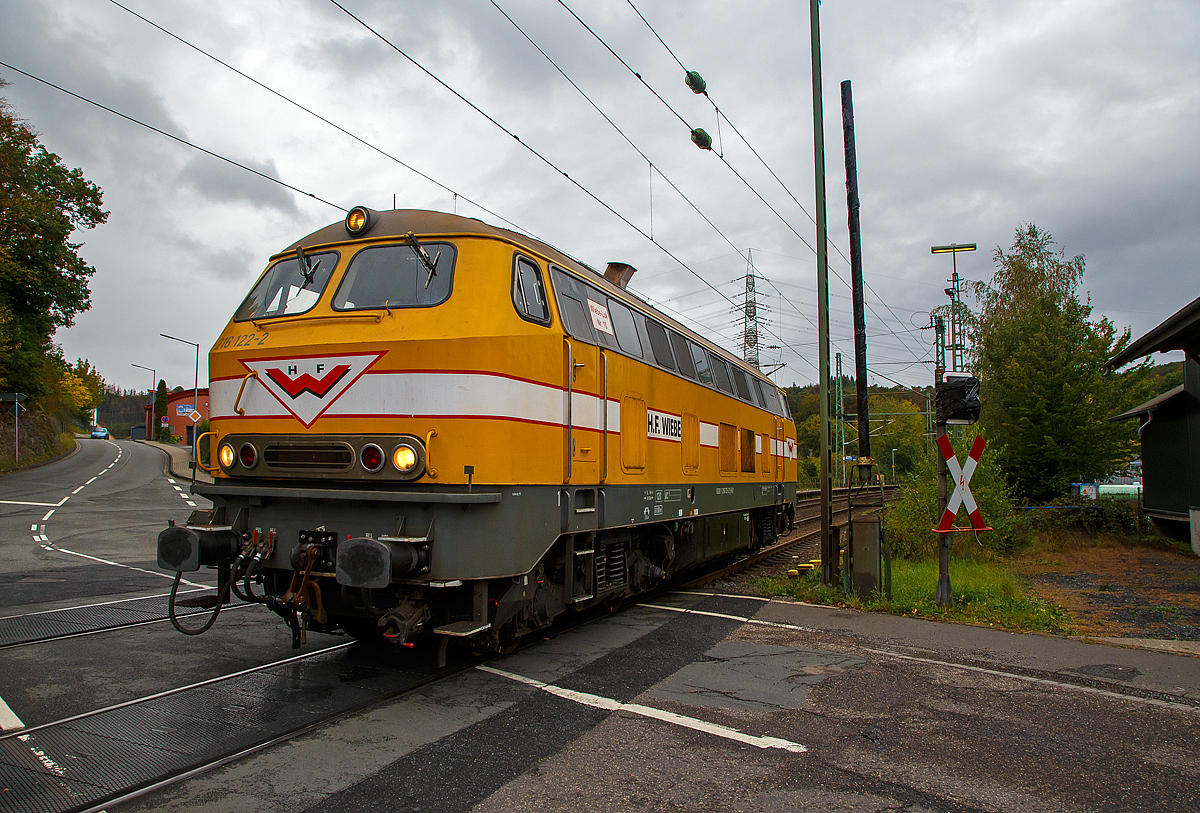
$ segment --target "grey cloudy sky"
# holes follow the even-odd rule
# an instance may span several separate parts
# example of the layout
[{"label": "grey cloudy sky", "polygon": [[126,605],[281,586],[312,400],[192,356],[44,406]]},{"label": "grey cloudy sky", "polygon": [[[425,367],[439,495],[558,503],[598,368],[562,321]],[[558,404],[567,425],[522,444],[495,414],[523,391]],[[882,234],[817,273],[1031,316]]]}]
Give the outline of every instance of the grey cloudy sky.
[{"label": "grey cloudy sky", "polygon": [[[338,205],[440,209],[506,225],[481,206],[596,268],[617,259],[639,268],[630,288],[736,353],[740,328],[731,303],[740,301],[748,249],[761,276],[760,303],[768,309],[763,364],[785,363],[775,378],[781,384],[816,381],[815,228],[806,213],[815,211],[808,3],[701,0],[693,3],[615,0],[566,3],[688,123],[657,99],[558,0],[454,0],[411,2],[341,1],[344,6],[654,239],[639,234],[327,0],[177,2],[121,0],[125,6],[423,173],[431,182],[166,35],[109,0],[0,0],[0,60]],[[1009,246],[1018,225],[1032,221],[1088,262],[1083,284],[1097,312],[1139,335],[1200,294],[1200,2],[876,0],[824,3],[821,11],[830,238],[848,257],[839,81],[853,80],[871,369],[909,385],[932,379],[928,310],[943,303],[950,258],[930,256],[931,244],[977,242],[981,250],[959,256],[959,272],[969,280],[989,277],[995,245]],[[200,382],[206,381],[205,353],[272,253],[343,215],[338,211],[0,67],[7,98],[54,152],[103,188],[109,223],[82,235],[84,257],[95,266],[91,309],[56,337],[68,358],[88,357],[111,384],[145,389],[150,375],[129,365],[151,366],[173,386],[192,384],[194,352],[157,334],[168,333],[201,343]],[[847,369],[854,367],[847,262],[831,251],[832,337]],[[787,185],[782,188],[704,99],[687,90],[680,66],[636,13],[640,11],[681,61],[705,77],[713,101]],[[502,8],[626,135],[616,132],[500,12]],[[706,128],[727,163],[691,144],[687,126]]]}]

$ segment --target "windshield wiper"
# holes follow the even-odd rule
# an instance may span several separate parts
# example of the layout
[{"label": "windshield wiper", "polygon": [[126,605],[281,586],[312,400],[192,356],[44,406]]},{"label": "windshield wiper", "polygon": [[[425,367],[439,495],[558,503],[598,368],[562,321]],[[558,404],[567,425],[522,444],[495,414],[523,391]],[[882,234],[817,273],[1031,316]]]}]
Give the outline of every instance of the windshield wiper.
[{"label": "windshield wiper", "polygon": [[440,251],[431,259],[427,252],[417,239],[413,232],[409,232],[403,238],[409,246],[413,250],[417,257],[428,270],[427,277],[424,284],[424,288],[428,288],[432,278],[436,275],[437,269],[437,264],[440,258]]},{"label": "windshield wiper", "polygon": [[320,260],[318,260],[317,266],[313,266],[309,257],[304,254],[302,247],[297,246],[297,260],[300,273],[304,280],[301,290],[305,289],[314,283],[314,276],[316,268],[319,267]]}]

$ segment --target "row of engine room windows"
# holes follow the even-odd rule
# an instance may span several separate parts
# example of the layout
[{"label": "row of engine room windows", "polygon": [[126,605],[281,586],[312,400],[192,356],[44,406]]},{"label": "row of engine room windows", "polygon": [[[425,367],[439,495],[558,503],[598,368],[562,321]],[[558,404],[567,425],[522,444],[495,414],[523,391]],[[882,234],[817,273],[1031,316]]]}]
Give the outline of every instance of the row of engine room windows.
[{"label": "row of engine room windows", "polygon": [[[565,330],[576,339],[623,353],[689,379],[706,385],[783,417],[788,415],[786,401],[771,383],[760,379],[646,315],[556,267],[550,266]],[[544,325],[550,325],[550,314],[540,268],[532,259],[516,255],[513,277],[513,301],[522,318]]]}]

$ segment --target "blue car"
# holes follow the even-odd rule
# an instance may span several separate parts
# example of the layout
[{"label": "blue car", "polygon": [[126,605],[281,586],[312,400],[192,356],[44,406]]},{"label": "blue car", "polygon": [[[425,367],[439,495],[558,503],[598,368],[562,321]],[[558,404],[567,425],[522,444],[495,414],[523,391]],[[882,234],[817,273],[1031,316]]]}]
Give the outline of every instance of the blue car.
[{"label": "blue car", "polygon": [[109,431],[103,427],[94,427],[90,434],[93,439],[109,439]]}]

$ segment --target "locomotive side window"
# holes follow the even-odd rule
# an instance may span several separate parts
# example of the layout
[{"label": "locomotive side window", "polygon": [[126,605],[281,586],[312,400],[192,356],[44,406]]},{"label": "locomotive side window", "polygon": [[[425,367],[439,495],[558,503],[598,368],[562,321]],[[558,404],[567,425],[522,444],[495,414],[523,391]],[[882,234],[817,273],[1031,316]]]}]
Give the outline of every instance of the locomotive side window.
[{"label": "locomotive side window", "polygon": [[732,377],[736,390],[738,396],[742,399],[748,401],[752,401],[747,382],[745,372],[739,367],[731,366]]},{"label": "locomotive side window", "polygon": [[689,343],[690,354],[695,366],[698,376],[700,382],[711,385],[714,383],[713,378],[706,351],[701,347],[693,343]]},{"label": "locomotive side window", "polygon": [[519,315],[524,319],[546,325],[550,324],[550,316],[540,269],[537,264],[527,258],[518,256],[514,267],[512,299]]},{"label": "locomotive side window", "polygon": [[632,313],[624,304],[610,298],[608,302],[608,307],[616,333],[616,337],[621,350],[635,357],[642,358],[643,354],[641,342],[637,332]]},{"label": "locomotive side window", "polygon": [[777,414],[778,412],[778,400],[768,393],[774,393],[774,388],[759,379],[755,378],[751,380],[758,395],[759,401],[767,410]]},{"label": "locomotive side window", "polygon": [[560,299],[562,317],[569,333],[576,338],[592,344],[596,343],[585,308],[581,302],[573,297],[563,294]]},{"label": "locomotive side window", "polygon": [[671,344],[675,352],[675,356],[678,362],[680,373],[693,380],[697,379],[696,370],[688,348],[687,341],[681,335],[674,331],[669,331],[668,333]]},{"label": "locomotive side window", "polygon": [[429,268],[408,245],[370,247],[357,252],[334,297],[332,305],[335,310],[422,307],[436,306],[447,300],[451,292],[455,255],[454,245],[447,243],[423,243],[422,247],[433,261],[433,269]]},{"label": "locomotive side window", "polygon": [[584,288],[587,312],[595,336],[598,342],[612,349],[618,349],[619,346],[614,328],[610,309],[606,303],[607,299],[604,295],[595,289]]},{"label": "locomotive side window", "polygon": [[303,260],[294,257],[281,260],[270,267],[259,280],[234,314],[234,321],[243,321],[299,314],[310,310],[320,297],[338,260],[336,251],[305,255]]},{"label": "locomotive side window", "polygon": [[715,356],[710,356],[711,363],[715,381],[717,387],[728,394],[733,395],[734,391],[731,383],[727,366],[723,359]]},{"label": "locomotive side window", "polygon": [[652,319],[647,318],[646,323],[647,331],[650,339],[652,350],[658,365],[668,370],[676,370],[669,341],[664,327]]}]

